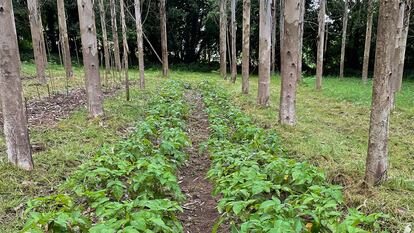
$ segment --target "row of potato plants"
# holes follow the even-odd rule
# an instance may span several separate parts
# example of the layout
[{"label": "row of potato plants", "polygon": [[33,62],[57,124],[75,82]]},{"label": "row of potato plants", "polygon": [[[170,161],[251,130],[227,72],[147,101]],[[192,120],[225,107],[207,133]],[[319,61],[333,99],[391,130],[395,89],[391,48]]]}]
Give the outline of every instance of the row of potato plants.
[{"label": "row of potato plants", "polygon": [[210,82],[202,82],[200,86],[207,112],[212,133],[207,145],[212,161],[212,166],[208,174],[215,186],[213,194],[221,197],[218,206],[219,210],[222,215],[220,222],[227,221],[231,226],[233,232],[340,232],[360,232],[379,231],[380,226],[377,220],[384,216],[380,214],[365,215],[354,209],[345,209],[343,200],[342,187],[328,184],[324,173],[319,169],[306,162],[300,162],[284,157],[276,132],[258,127],[243,111],[232,105],[228,95],[224,90],[215,86]]},{"label": "row of potato plants", "polygon": [[183,98],[184,89],[180,83],[175,81],[168,81],[164,88],[158,91],[148,104],[149,108],[145,120],[139,123],[134,133],[125,140],[113,145],[106,145],[89,161],[82,165],[59,189],[59,193],[44,197],[38,198],[29,202],[26,212],[28,219],[22,232],[90,232],[94,233],[131,232],[182,232],[182,226],[174,214],[178,211],[183,211],[178,203],[185,198],[181,191],[175,175],[177,168],[185,162],[187,157],[183,151],[185,147],[191,146],[185,130],[186,126],[185,122],[189,108]]}]

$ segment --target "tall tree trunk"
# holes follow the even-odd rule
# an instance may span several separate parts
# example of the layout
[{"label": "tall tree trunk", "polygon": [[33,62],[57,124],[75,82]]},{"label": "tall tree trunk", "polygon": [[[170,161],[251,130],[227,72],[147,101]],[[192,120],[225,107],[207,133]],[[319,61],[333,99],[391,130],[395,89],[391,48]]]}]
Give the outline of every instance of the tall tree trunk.
[{"label": "tall tree trunk", "polygon": [[374,73],[373,90],[371,112],[369,136],[368,153],[366,163],[366,167],[365,182],[370,186],[379,184],[387,178],[387,174],[388,164],[387,160],[388,148],[388,135],[391,103],[390,98],[392,94],[391,85],[392,62],[395,54],[396,24],[398,16],[398,1],[381,0],[380,3],[376,53]]},{"label": "tall tree trunk", "polygon": [[99,65],[98,52],[95,20],[93,4],[93,0],[77,0],[79,16],[80,28],[82,44],[82,51],[84,64],[85,78],[88,108],[89,112],[89,116],[95,118],[103,115],[103,96],[101,88],[101,83],[99,71]]},{"label": "tall tree trunk", "polygon": [[104,50],[105,68],[105,83],[106,85],[108,81],[108,77],[110,73],[110,55],[109,51],[108,38],[106,26],[106,19],[105,8],[103,0],[99,0],[100,19],[102,31],[103,45]]},{"label": "tall tree trunk", "polygon": [[[284,12],[285,4],[285,0],[279,0],[280,2],[280,7],[279,11],[280,21],[279,33],[280,39],[280,51],[282,50],[283,44],[284,28]],[[281,56],[283,55],[281,54],[280,54]],[[276,1],[278,0],[273,0]]]},{"label": "tall tree trunk", "polygon": [[343,78],[344,76],[344,68],[345,56],[346,42],[347,32],[348,14],[348,0],[345,0],[344,6],[343,23],[342,34],[341,51],[340,70],[340,78]]},{"label": "tall tree trunk", "polygon": [[120,71],[122,67],[121,66],[120,52],[119,45],[118,29],[117,24],[117,17],[115,0],[110,0],[110,4],[111,24],[113,37],[114,49],[114,53],[115,65],[117,70]]},{"label": "tall tree trunk", "polygon": [[162,59],[163,63],[162,68],[162,73],[163,77],[168,77],[169,73],[168,56],[167,34],[166,21],[166,7],[165,9],[166,0],[160,0],[160,7],[159,5],[160,20],[161,35]]},{"label": "tall tree trunk", "polygon": [[43,29],[41,15],[40,6],[39,8],[38,0],[27,0],[27,3],[29,11],[29,16],[33,47],[35,62],[36,63],[37,77],[40,82],[44,84],[46,83],[46,79],[45,72],[47,64],[47,59],[45,43],[43,33]]},{"label": "tall tree trunk", "polygon": [[221,75],[225,80],[227,77],[227,0],[220,0],[220,71]]},{"label": "tall tree trunk", "polygon": [[135,19],[136,23],[137,41],[137,50],[138,48],[137,54],[139,66],[140,81],[140,88],[143,89],[145,88],[145,83],[144,64],[144,60],[143,39],[143,32],[142,28],[141,11],[141,5],[140,0],[135,0]]},{"label": "tall tree trunk", "polygon": [[26,170],[32,170],[34,166],[33,163],[26,116],[22,92],[22,86],[20,76],[20,59],[14,18],[14,14],[11,0],[0,0],[0,54],[3,54],[0,57],[0,97],[2,104],[2,108],[4,124],[4,131],[8,157],[9,161],[20,168]]},{"label": "tall tree trunk", "polygon": [[325,4],[325,0],[319,0],[319,14],[318,18],[319,24],[318,34],[317,43],[317,62],[316,83],[316,88],[317,90],[321,90],[322,86],[323,66],[324,58],[324,49],[325,29],[325,13],[326,9]]},{"label": "tall tree trunk", "polygon": [[271,74],[273,75],[275,74],[276,66],[276,46],[277,28],[277,6],[278,2],[277,0],[273,0],[272,9],[272,26],[271,31],[272,29],[272,36],[271,53],[272,51],[271,58]]},{"label": "tall tree trunk", "polygon": [[120,0],[120,5],[121,25],[122,36],[123,46],[123,66],[125,78],[126,98],[127,101],[131,100],[130,99],[129,80],[129,76],[128,72],[129,70],[128,57],[129,49],[127,41],[126,28],[124,0]]},{"label": "tall tree trunk", "polygon": [[270,76],[271,38],[271,29],[272,25],[271,16],[271,6],[272,0],[260,0],[259,33],[259,72],[258,95],[258,105],[265,107],[269,106],[270,90]]},{"label": "tall tree trunk", "polygon": [[236,15],[236,0],[231,0],[231,52],[232,56],[231,71],[231,80],[234,84],[235,83],[237,76],[237,61],[236,52],[237,54],[236,47],[236,32],[237,28]]},{"label": "tall tree trunk", "polygon": [[58,19],[59,23],[59,27],[60,43],[62,51],[63,60],[64,68],[65,66],[66,76],[67,78],[71,78],[73,77],[73,73],[71,57],[69,43],[68,35],[67,31],[66,18],[64,0],[57,0]]},{"label": "tall tree trunk", "polygon": [[300,81],[301,80],[302,72],[303,51],[303,44],[304,26],[304,18],[306,9],[305,8],[305,1],[302,1],[300,7],[300,22],[299,41],[299,45],[298,64],[298,81]]},{"label": "tall tree trunk", "polygon": [[372,28],[373,14],[373,0],[368,0],[368,9],[367,18],[366,33],[365,40],[364,57],[363,64],[362,79],[365,84],[367,82],[369,66],[370,53],[371,45]]},{"label": "tall tree trunk", "polygon": [[393,69],[393,89],[394,93],[400,91],[401,89],[404,70],[405,56],[407,40],[408,33],[410,20],[411,4],[411,0],[405,0],[400,3],[400,10],[397,29],[398,30],[397,35],[396,48],[396,52],[394,61],[395,63]]},{"label": "tall tree trunk", "polygon": [[243,77],[242,86],[242,91],[245,95],[249,93],[249,79],[250,57],[250,29],[251,7],[251,0],[244,0],[243,3],[243,46],[242,57],[243,55],[242,62],[242,79]]},{"label": "tall tree trunk", "polygon": [[303,0],[285,0],[284,17],[285,23],[283,41],[281,75],[282,73],[280,105],[279,117],[279,121],[281,124],[294,125],[296,122],[296,91],[298,75],[298,64],[300,33],[300,22],[301,12],[299,7]]}]

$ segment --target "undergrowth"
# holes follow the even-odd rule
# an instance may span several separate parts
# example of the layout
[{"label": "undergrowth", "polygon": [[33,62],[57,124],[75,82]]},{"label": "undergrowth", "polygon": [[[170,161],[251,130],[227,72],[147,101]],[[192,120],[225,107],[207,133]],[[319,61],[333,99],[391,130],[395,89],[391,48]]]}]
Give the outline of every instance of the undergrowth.
[{"label": "undergrowth", "polygon": [[343,202],[342,187],[328,184],[324,172],[306,162],[298,162],[292,159],[284,159],[277,135],[272,130],[268,131],[256,126],[241,110],[231,105],[227,93],[208,82],[203,82],[200,86],[203,93],[212,132],[208,145],[212,160],[212,167],[208,174],[208,178],[214,182],[215,186],[214,194],[221,196],[218,208],[223,215],[222,221],[227,221],[231,223],[233,232],[359,232],[380,231],[379,219],[385,216],[383,214],[375,213],[367,216],[354,209],[346,209]]},{"label": "undergrowth", "polygon": [[185,132],[185,120],[188,113],[188,106],[183,99],[183,88],[180,83],[171,81],[150,101],[148,115],[144,121],[139,123],[135,132],[124,141],[111,145],[107,145],[100,149],[93,158],[81,166],[59,189],[57,194],[35,199],[29,202],[26,211],[28,220],[21,232],[167,232],[182,232],[182,226],[174,214],[178,211],[182,211],[179,202],[185,199],[181,192],[175,174],[178,166],[182,165],[187,158],[186,154],[182,152],[184,148],[190,146],[190,142]]}]

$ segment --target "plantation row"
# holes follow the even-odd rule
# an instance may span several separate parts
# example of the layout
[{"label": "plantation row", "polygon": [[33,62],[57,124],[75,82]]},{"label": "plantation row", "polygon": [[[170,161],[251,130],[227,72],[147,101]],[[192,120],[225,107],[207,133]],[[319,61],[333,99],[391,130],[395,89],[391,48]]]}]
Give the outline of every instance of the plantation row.
[{"label": "plantation row", "polygon": [[341,187],[328,184],[323,172],[306,162],[299,162],[283,157],[277,136],[274,132],[265,130],[257,126],[239,109],[229,104],[229,99],[224,90],[220,89],[205,81],[201,86],[212,132],[211,138],[208,143],[208,147],[212,161],[212,167],[207,176],[215,183],[214,194],[222,197],[219,203],[219,211],[223,213],[221,221],[228,221],[232,226],[233,232],[337,232],[341,233],[350,232],[366,232],[379,230],[378,219],[383,216],[379,214],[373,214],[366,216],[354,209],[347,210],[343,205],[343,200]]},{"label": "plantation row", "polygon": [[175,216],[177,212],[182,210],[179,204],[185,198],[180,189],[175,175],[178,167],[184,163],[188,156],[182,151],[191,144],[185,132],[185,121],[189,107],[183,100],[183,87],[177,82],[168,81],[165,86],[149,103],[150,109],[144,122],[140,122],[136,131],[126,140],[115,145],[105,146],[89,161],[81,166],[79,170],[62,185],[58,194],[36,199],[28,203],[28,220],[24,228],[23,232],[107,232],[182,232],[182,226]]}]

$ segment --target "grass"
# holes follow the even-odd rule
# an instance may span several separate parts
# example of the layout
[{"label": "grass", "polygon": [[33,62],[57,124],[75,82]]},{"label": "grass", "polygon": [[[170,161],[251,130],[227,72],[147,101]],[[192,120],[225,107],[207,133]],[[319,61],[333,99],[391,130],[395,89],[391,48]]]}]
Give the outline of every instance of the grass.
[{"label": "grass", "polygon": [[265,109],[256,107],[257,83],[257,78],[253,77],[250,82],[251,86],[251,91],[249,95],[240,94],[241,84],[232,85],[225,81],[218,81],[219,85],[223,85],[232,93],[235,103],[241,107],[259,122],[276,129],[282,140],[282,144],[287,154],[296,159],[308,161],[324,169],[333,183],[344,185],[347,205],[360,208],[363,212],[383,212],[391,215],[386,226],[390,232],[399,232],[409,223],[414,222],[414,183],[412,169],[414,165],[414,127],[412,123],[414,110],[413,82],[405,82],[402,92],[398,95],[397,106],[392,115],[389,145],[389,179],[384,185],[368,192],[360,188],[365,169],[365,160],[367,152],[368,130],[369,125],[371,85],[364,86],[357,78],[347,78],[343,80],[336,78],[329,78],[324,80],[324,88],[322,92],[314,91],[314,78],[306,78],[299,87],[297,99],[297,118],[298,124],[294,127],[282,126],[277,123],[279,106],[280,84],[280,77],[273,77],[271,83],[271,106]]},{"label": "grass", "polygon": [[[412,170],[414,166],[414,100],[414,81],[404,81],[403,89],[397,96],[397,106],[392,115],[389,145],[389,180],[383,185],[368,192],[361,189],[359,185],[363,177],[367,148],[371,93],[371,83],[363,85],[358,78],[346,78],[342,80],[332,77],[324,80],[323,91],[319,92],[314,90],[314,77],[305,78],[299,87],[297,101],[297,116],[298,124],[294,127],[281,126],[277,122],[280,88],[280,77],[273,77],[271,83],[271,106],[265,109],[256,107],[257,77],[251,77],[251,91],[249,95],[242,95],[240,77],[235,85],[220,79],[218,73],[200,73],[180,71],[171,71],[171,77],[195,83],[203,79],[209,79],[228,89],[235,103],[262,125],[273,128],[278,132],[287,155],[299,160],[306,160],[324,169],[331,181],[344,186],[348,206],[357,207],[366,212],[383,212],[391,215],[385,227],[391,232],[402,231],[407,224],[414,222],[414,180]],[[106,117],[100,121],[89,121],[85,109],[80,109],[54,127],[42,126],[31,128],[31,142],[45,146],[46,150],[35,154],[36,171],[29,173],[14,169],[6,161],[3,138],[0,138],[0,232],[15,232],[22,220],[16,216],[21,214],[22,206],[28,199],[54,191],[58,185],[99,147],[105,143],[110,143],[120,139],[127,133],[126,129],[142,117],[148,95],[154,94],[158,83],[162,81],[159,70],[146,70],[147,90],[143,92],[133,88],[132,102],[124,102],[124,93],[105,101]],[[63,68],[52,64],[51,68],[55,85],[50,84],[52,92],[65,92],[66,86]],[[23,83],[26,99],[38,98],[38,87],[33,79],[24,79]],[[83,86],[82,73],[81,68],[75,68],[76,79],[68,84],[71,89]],[[27,76],[33,75],[35,70],[33,65],[23,63],[22,73]],[[130,77],[134,79],[138,76],[136,70],[130,70]],[[48,96],[47,90],[41,90],[40,96]]]}]

